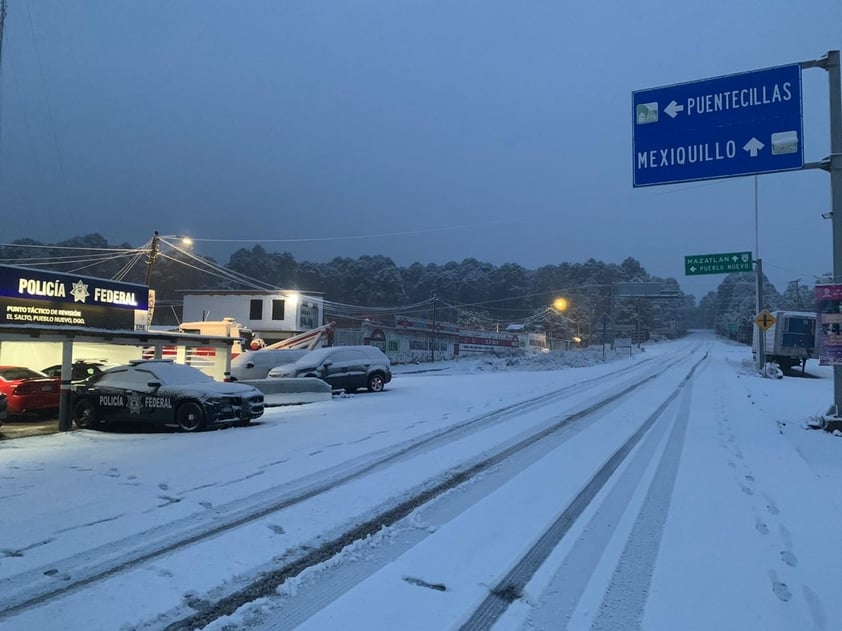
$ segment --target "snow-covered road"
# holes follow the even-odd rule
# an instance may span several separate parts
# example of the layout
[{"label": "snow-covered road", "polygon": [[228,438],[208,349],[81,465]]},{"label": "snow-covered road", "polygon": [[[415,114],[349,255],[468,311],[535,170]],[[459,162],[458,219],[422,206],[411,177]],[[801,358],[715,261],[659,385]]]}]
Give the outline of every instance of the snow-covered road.
[{"label": "snow-covered road", "polygon": [[[191,435],[86,431],[0,442],[0,629],[239,628],[291,629],[460,628],[834,629],[842,619],[832,586],[842,584],[841,558],[816,535],[842,519],[840,438],[802,428],[803,420],[825,408],[833,390],[829,371],[815,366],[816,379],[764,380],[752,373],[746,349],[697,333],[679,342],[653,345],[629,358],[571,368],[586,357],[542,358],[532,362],[495,360],[450,364],[431,374],[400,369],[386,393],[335,397],[327,402],[269,410],[258,426]],[[346,538],[350,528],[366,534],[354,542]]]}]

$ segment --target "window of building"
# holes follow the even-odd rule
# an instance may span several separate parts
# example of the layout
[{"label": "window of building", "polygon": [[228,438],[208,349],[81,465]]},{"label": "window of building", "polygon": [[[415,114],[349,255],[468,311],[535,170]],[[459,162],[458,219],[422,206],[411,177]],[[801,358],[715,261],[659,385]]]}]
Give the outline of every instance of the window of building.
[{"label": "window of building", "polygon": [[272,320],[284,320],[285,316],[285,301],[281,299],[272,299]]},{"label": "window of building", "polygon": [[310,329],[318,327],[318,306],[307,303],[303,303],[299,312],[300,324],[300,328],[305,329]]},{"label": "window of building", "polygon": [[250,301],[249,320],[263,320],[263,299],[251,299]]}]

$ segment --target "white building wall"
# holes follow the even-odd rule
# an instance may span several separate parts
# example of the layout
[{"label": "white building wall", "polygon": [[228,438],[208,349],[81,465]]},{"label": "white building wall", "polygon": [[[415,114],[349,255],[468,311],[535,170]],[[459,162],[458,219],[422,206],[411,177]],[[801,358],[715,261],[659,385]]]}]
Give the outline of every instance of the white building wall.
[{"label": "white building wall", "polygon": [[[62,344],[58,342],[12,341],[0,341],[0,363],[7,365],[23,366],[39,371],[47,367],[62,363]],[[141,348],[134,346],[126,346],[103,343],[102,344],[74,342],[72,357],[73,361],[88,359],[100,359],[116,365],[127,363],[132,360],[141,358]]]},{"label": "white building wall", "polygon": [[[322,298],[294,292],[280,292],[261,294],[252,293],[234,294],[186,294],[183,301],[183,321],[221,320],[226,317],[231,317],[241,324],[249,328],[261,337],[282,339],[301,332],[323,325],[324,304]],[[273,301],[283,300],[283,318],[273,317]],[[252,319],[252,303],[255,299],[261,302],[261,317]]]}]

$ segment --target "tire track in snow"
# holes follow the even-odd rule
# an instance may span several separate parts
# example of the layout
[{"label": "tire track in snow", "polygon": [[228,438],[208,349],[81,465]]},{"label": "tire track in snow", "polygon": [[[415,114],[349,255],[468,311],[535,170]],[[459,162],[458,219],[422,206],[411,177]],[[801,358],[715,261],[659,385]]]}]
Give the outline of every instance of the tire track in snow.
[{"label": "tire track in snow", "polygon": [[641,628],[655,563],[669,510],[685,440],[690,414],[691,388],[687,387],[682,395],[681,404],[660,462],[642,507],[611,580],[599,612],[591,627],[592,631],[608,631],[614,629]]},{"label": "tire track in snow", "polygon": [[668,423],[656,423],[620,473],[618,478],[590,519],[542,593],[534,602],[522,629],[555,629],[568,624],[591,579],[592,574],[615,532],[616,526],[628,508],[634,494],[642,482],[668,428]]},{"label": "tire track in snow", "polygon": [[[490,594],[479,606],[460,628],[460,631],[474,631],[491,629],[513,601],[521,597],[527,583],[596,496],[642,439],[662,416],[677,397],[683,392],[696,370],[707,357],[706,353],[693,367],[675,391],[668,396],[658,408],[594,475],[564,512],[544,533],[530,550],[516,563],[511,571],[490,590]],[[674,459],[663,458],[655,479],[671,473],[672,477],[667,477],[668,487],[666,510],[660,515],[660,506],[656,506],[657,510],[646,514],[648,521],[661,518],[665,522],[669,503],[684,437],[684,428],[678,434],[680,440]],[[689,419],[689,403],[682,405],[682,416]],[[663,489],[659,487],[657,499],[662,500]],[[686,420],[682,423],[676,423],[676,427],[683,426],[686,430]],[[671,444],[676,433],[674,428],[670,440]],[[666,469],[662,472],[665,460],[669,463]],[[628,628],[621,625],[619,629]]]}]

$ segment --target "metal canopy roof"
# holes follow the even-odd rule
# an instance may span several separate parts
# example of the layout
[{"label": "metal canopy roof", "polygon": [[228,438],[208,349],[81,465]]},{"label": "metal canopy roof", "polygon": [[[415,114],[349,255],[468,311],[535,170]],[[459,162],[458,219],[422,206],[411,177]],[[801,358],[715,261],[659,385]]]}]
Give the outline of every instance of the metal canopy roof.
[{"label": "metal canopy roof", "polygon": [[213,336],[162,331],[121,331],[75,327],[51,327],[39,325],[0,325],[0,341],[33,341],[62,342],[68,340],[79,342],[107,343],[132,346],[182,345],[189,346],[204,346],[224,348],[232,345],[235,339],[225,336]]}]

